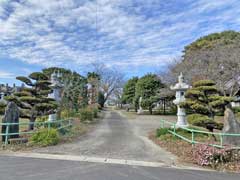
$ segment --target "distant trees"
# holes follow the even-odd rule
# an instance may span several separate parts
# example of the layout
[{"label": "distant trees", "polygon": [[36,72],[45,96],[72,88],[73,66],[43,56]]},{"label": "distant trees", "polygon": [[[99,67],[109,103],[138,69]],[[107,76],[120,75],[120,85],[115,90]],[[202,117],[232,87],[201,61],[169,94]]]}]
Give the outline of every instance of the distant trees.
[{"label": "distant trees", "polygon": [[[124,86],[123,91],[122,101],[129,104],[137,104],[135,103],[134,102],[135,95],[136,85],[138,81],[138,77],[134,77],[130,79],[129,79]],[[135,111],[137,111],[137,106],[135,106]]]},{"label": "distant trees", "polygon": [[[98,103],[98,96],[100,92],[99,86],[101,77],[100,76],[100,75],[95,72],[88,72],[87,77],[87,81],[89,86],[88,89],[88,96],[89,102],[87,103],[91,104],[95,104]],[[105,102],[103,98],[103,102],[100,102],[104,104]]]},{"label": "distant trees", "polygon": [[193,82],[204,79],[210,79],[217,83],[216,85],[223,95],[233,96],[239,91],[240,87],[240,75],[239,71],[240,67],[240,59],[239,61],[240,53],[240,33],[233,31],[226,31],[219,33],[214,33],[203,37],[199,39],[185,47],[183,57],[181,60],[175,61],[177,62],[169,67],[169,73],[165,76],[168,82],[169,81],[175,78],[180,72],[184,72],[185,78],[191,82]]},{"label": "distant trees", "polygon": [[158,76],[154,74],[147,74],[138,80],[136,84],[135,97],[135,101],[141,97],[142,97],[142,102],[141,106],[149,110],[150,114],[152,114],[153,103],[157,101],[159,97],[157,95],[160,90],[160,89],[164,87],[164,84],[163,84]]}]

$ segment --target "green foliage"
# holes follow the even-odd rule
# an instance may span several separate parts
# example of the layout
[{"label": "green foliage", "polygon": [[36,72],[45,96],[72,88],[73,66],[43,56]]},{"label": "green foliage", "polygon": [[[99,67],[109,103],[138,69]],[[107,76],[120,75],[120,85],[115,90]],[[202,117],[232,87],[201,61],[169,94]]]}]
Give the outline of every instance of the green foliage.
[{"label": "green foliage", "polygon": [[137,81],[136,86],[135,99],[139,99],[139,97],[142,97],[142,104],[141,104],[143,108],[149,109],[150,113],[152,113],[152,105],[155,101],[156,103],[156,96],[160,88],[163,88],[164,86],[160,79],[157,76],[157,75],[152,74],[148,74],[144,76]]},{"label": "green foliage", "polygon": [[234,113],[239,113],[240,111],[240,107],[234,107],[232,108]]},{"label": "green foliage", "polygon": [[215,130],[216,129],[222,130],[223,126],[223,124],[221,123],[219,123],[215,121],[211,118],[210,118],[207,116],[199,114],[190,114],[192,115],[188,115],[187,118],[188,123],[195,126],[199,126],[205,128],[208,126],[206,125],[210,125],[210,124],[214,126]]},{"label": "green foliage", "polygon": [[197,40],[188,46],[185,47],[185,51],[192,51],[202,49],[209,49],[213,48],[217,44],[225,45],[230,44],[237,39],[239,39],[240,38],[240,34],[239,32],[231,31],[223,31],[225,32],[218,33],[214,33],[207,36],[201,38]]},{"label": "green foliage", "polygon": [[96,118],[98,117],[98,112],[99,112],[98,108],[92,108],[93,117]]},{"label": "green foliage", "polygon": [[79,112],[79,114],[80,120],[84,122],[85,121],[92,121],[94,117],[94,116],[93,112],[91,108],[83,108],[85,109],[81,109]]},{"label": "green foliage", "polygon": [[60,140],[59,134],[57,130],[52,128],[51,129],[43,128],[37,131],[37,132],[33,134],[30,140],[32,143],[40,146],[49,146],[58,144]]},{"label": "green foliage", "polygon": [[168,133],[169,128],[160,128],[156,130],[156,137],[158,137],[168,134],[169,132]]},{"label": "green foliage", "polygon": [[31,104],[39,103],[41,100],[39,98],[31,96],[22,96],[24,97],[19,97],[19,100],[23,102],[25,102]]},{"label": "green foliage", "polygon": [[17,92],[12,95],[19,97],[26,96],[31,96],[31,93],[30,93],[26,91],[20,91],[22,92]]},{"label": "green foliage", "polygon": [[54,102],[52,103],[40,103],[35,106],[35,108],[39,111],[43,111],[49,109],[56,109],[58,106],[58,104]]},{"label": "green foliage", "polygon": [[105,99],[103,92],[100,91],[98,94],[98,103],[102,109],[104,107]]},{"label": "green foliage", "polygon": [[[160,139],[165,141],[165,140],[167,141],[172,140],[176,140],[180,139],[169,132],[169,131],[173,131],[173,129],[171,128],[160,128],[156,130],[156,137],[160,138]],[[190,131],[180,128],[176,129],[175,132],[179,135],[184,137],[190,139],[192,138],[192,134],[191,131]],[[204,139],[209,135],[202,133],[195,133],[195,138],[200,139],[198,138]],[[196,130],[202,130],[202,129],[194,127],[190,127],[192,126],[188,127],[189,129]]]},{"label": "green foliage", "polygon": [[87,77],[87,78],[89,81],[97,79],[98,80],[102,79],[101,78],[100,75],[94,72],[88,72]]},{"label": "green foliage", "polygon": [[196,82],[192,85],[195,87],[197,87],[208,86],[206,87],[210,86],[211,87],[215,85],[215,83],[211,80],[201,80]]},{"label": "green foliage", "polygon": [[41,80],[48,80],[48,77],[42,72],[34,72],[30,74],[29,77],[29,78],[38,81],[36,82],[41,82]]},{"label": "green foliage", "polygon": [[0,115],[4,114],[5,112],[6,103],[0,102]]},{"label": "green foliage", "polygon": [[27,85],[32,86],[33,83],[32,82],[28,77],[21,76],[17,76],[19,77],[16,77],[16,79],[21,81]]},{"label": "green foliage", "polygon": [[134,77],[130,79],[129,79],[125,85],[123,89],[123,98],[122,98],[124,102],[131,104],[134,102],[135,92],[136,86],[138,79],[138,77]]},{"label": "green foliage", "polygon": [[[206,121],[207,123],[209,119],[213,119],[216,113],[220,112],[218,111],[223,111],[226,105],[228,104],[234,99],[230,97],[221,96],[219,92],[216,87],[214,82],[210,80],[202,80],[197,82],[193,83],[193,88],[188,90],[186,93],[186,101],[183,103],[181,103],[181,107],[184,107],[192,112],[203,115],[205,115],[205,116],[200,118],[199,122]],[[204,117],[206,116],[210,118],[208,118]]]},{"label": "green foliage", "polygon": [[72,71],[67,69],[55,67],[53,67],[49,68],[43,69],[44,74],[46,74],[50,79],[51,74],[55,72],[58,72],[62,74],[61,81],[62,84],[64,85],[63,90],[63,95],[62,100],[60,105],[61,109],[68,109],[69,111],[73,111],[77,112],[80,108],[84,108],[87,104],[88,99],[87,94],[87,89],[86,85],[87,83],[87,79],[76,72],[72,72]]}]

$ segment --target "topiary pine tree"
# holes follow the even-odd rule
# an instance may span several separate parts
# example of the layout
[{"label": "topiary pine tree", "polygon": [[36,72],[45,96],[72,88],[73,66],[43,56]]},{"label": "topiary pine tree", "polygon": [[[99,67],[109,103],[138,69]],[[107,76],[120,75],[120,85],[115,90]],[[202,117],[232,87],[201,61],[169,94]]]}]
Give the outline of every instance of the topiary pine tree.
[{"label": "topiary pine tree", "polygon": [[50,85],[51,84],[48,78],[44,73],[40,72],[35,72],[31,74],[28,77],[20,76],[16,78],[26,84],[27,86],[20,91],[15,93],[10,96],[6,96],[5,98],[7,101],[11,101],[15,102],[18,106],[20,110],[20,117],[29,119],[31,123],[29,126],[29,130],[33,130],[34,128],[34,123],[37,117],[42,116],[48,115],[54,113],[58,106],[57,102],[53,99],[52,98],[48,98],[48,94],[52,92]]},{"label": "topiary pine tree", "polygon": [[180,106],[185,108],[196,114],[204,115],[208,118],[204,118],[206,119],[206,124],[204,125],[203,117],[201,115],[201,120],[205,128],[211,119],[213,123],[213,121],[216,114],[216,113],[224,111],[226,105],[233,101],[233,98],[220,95],[215,83],[211,80],[202,80],[198,81],[193,84],[193,88],[188,90],[186,93],[185,98],[186,96],[186,101],[181,104]]}]

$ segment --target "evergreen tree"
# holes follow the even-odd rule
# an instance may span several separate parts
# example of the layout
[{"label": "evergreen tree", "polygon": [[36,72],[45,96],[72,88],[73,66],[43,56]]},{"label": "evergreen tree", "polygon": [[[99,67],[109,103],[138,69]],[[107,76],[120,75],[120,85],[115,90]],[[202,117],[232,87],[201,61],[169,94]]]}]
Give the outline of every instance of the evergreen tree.
[{"label": "evergreen tree", "polygon": [[213,81],[209,80],[202,80],[198,81],[193,84],[193,88],[188,90],[186,93],[185,98],[186,96],[186,101],[180,105],[183,107],[189,110],[194,113],[201,115],[205,115],[203,116],[195,116],[200,118],[198,119],[193,120],[198,123],[201,126],[203,126],[207,128],[212,131],[214,127],[208,127],[209,124],[214,124],[214,118],[216,114],[216,113],[225,111],[224,110],[226,105],[228,105],[233,99],[232,97],[228,97],[224,96],[221,95],[216,87],[216,85]]},{"label": "evergreen tree", "polygon": [[68,111],[77,111],[81,108],[85,107],[87,104],[88,99],[87,96],[87,79],[76,72],[62,68],[54,67],[50,67],[52,68],[43,69],[44,74],[46,74],[49,78],[53,72],[58,72],[62,74],[61,81],[64,86],[63,91],[63,95],[61,105],[61,109],[64,109]]},{"label": "evergreen tree", "polygon": [[152,109],[153,103],[157,101],[158,98],[157,95],[160,90],[160,89],[164,87],[164,85],[161,81],[159,77],[156,76],[158,75],[152,74],[148,74],[139,79],[136,85],[135,99],[135,102],[138,102],[139,98],[142,97],[142,102],[141,106],[149,110],[150,114],[152,114]]},{"label": "evergreen tree", "polygon": [[[138,79],[138,77],[134,77],[130,79],[129,79],[125,85],[123,89],[123,94],[122,101],[129,104],[133,104],[137,105],[138,104],[134,103],[134,99],[135,95],[136,86]],[[137,111],[137,106],[135,106],[135,110]]]},{"label": "evergreen tree", "polygon": [[103,108],[105,103],[104,99],[104,95],[103,92],[100,91],[98,94],[98,104],[99,104],[101,108]]},{"label": "evergreen tree", "polygon": [[6,100],[15,102],[18,106],[20,110],[20,117],[29,119],[31,123],[29,126],[29,130],[33,130],[34,126],[33,122],[34,123],[37,117],[51,114],[55,112],[58,106],[55,100],[51,98],[48,98],[48,94],[52,92],[51,88],[50,87],[51,84],[48,78],[44,73],[40,72],[35,72],[31,74],[28,77],[20,76],[16,78],[26,84],[27,86],[20,91],[15,93],[10,96],[5,97]]}]

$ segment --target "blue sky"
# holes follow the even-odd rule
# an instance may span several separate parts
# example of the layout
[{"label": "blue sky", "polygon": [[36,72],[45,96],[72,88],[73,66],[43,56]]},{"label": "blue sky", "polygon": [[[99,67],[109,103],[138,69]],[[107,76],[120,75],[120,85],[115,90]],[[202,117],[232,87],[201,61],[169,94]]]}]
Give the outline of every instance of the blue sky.
[{"label": "blue sky", "polygon": [[84,74],[91,69],[91,64],[95,62],[104,62],[107,66],[116,68],[125,73],[127,77],[135,75],[140,76],[149,72],[164,71],[169,64],[180,57],[184,46],[190,43],[200,37],[215,32],[220,32],[224,30],[240,30],[240,5],[239,0],[0,0],[0,83],[13,83],[16,75],[26,75],[31,72],[40,70],[45,67],[58,66],[72,69],[82,74]]}]

